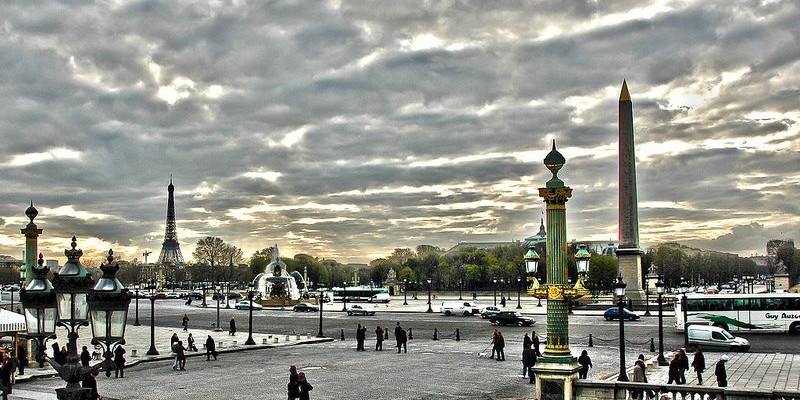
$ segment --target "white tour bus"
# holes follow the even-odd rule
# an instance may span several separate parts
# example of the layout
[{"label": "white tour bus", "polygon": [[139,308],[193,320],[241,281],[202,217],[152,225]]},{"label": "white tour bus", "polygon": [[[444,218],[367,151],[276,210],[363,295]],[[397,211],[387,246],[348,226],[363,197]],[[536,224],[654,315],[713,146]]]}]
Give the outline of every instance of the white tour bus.
[{"label": "white tour bus", "polygon": [[[689,325],[714,325],[730,331],[749,332],[787,332],[800,334],[800,294],[780,293],[740,294],[699,294],[687,293],[686,310]],[[675,301],[675,329],[682,332],[684,328],[684,320],[682,299],[684,295],[677,295]]]}]

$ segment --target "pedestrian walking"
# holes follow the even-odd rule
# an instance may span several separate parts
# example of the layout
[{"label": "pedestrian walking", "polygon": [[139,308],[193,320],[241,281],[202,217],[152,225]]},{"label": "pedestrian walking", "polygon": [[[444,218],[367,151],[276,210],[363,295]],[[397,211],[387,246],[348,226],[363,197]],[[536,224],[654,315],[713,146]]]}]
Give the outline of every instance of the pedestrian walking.
[{"label": "pedestrian walking", "polygon": [[18,358],[18,367],[19,375],[24,375],[25,368],[27,367],[29,363],[28,358],[27,347],[24,343],[18,347],[17,360]]},{"label": "pedestrian walking", "polygon": [[533,342],[527,332],[524,334],[523,341],[523,351],[530,346],[534,345],[533,344]]},{"label": "pedestrian walking", "polygon": [[180,343],[180,340],[177,340],[171,343],[171,355],[173,358],[172,369],[175,370],[179,370],[180,364],[179,358],[178,355],[179,352],[178,347],[181,347],[179,343]]},{"label": "pedestrian walking", "polygon": [[99,370],[92,370],[92,372],[84,377],[80,385],[84,388],[91,388],[91,400],[99,400],[100,398],[98,390],[97,382],[96,377],[99,373]]},{"label": "pedestrian walking", "polygon": [[505,307],[506,305],[506,299],[504,295],[501,295],[501,300],[500,302],[502,307]]},{"label": "pedestrian walking", "polygon": [[685,373],[689,370],[689,366],[688,357],[684,349],[679,349],[678,352],[680,355],[679,376],[680,380],[677,384],[686,384],[686,380]]},{"label": "pedestrian walking", "polygon": [[581,369],[579,371],[579,379],[587,379],[589,369],[593,367],[591,360],[588,354],[587,350],[583,350],[581,354],[578,359],[578,363],[581,365]]},{"label": "pedestrian walking", "polygon": [[64,346],[61,346],[61,350],[59,352],[59,358],[61,361],[60,365],[61,364],[63,364],[67,363],[68,349],[67,351],[66,345],[62,345]]},{"label": "pedestrian walking", "polygon": [[697,377],[698,381],[698,385],[702,385],[703,381],[702,375],[706,367],[704,355],[702,351],[698,347],[695,352],[693,361],[691,365],[696,372]]},{"label": "pedestrian walking", "polygon": [[192,333],[189,333],[187,340],[187,350],[190,350],[196,352],[198,351],[198,349],[195,344],[195,340],[192,335]]},{"label": "pedestrian walking", "polygon": [[534,368],[538,360],[538,357],[533,349],[531,349],[532,355],[532,360],[530,361],[530,365],[528,370],[529,380],[529,384],[534,384],[535,382],[535,375]]},{"label": "pedestrian walking", "polygon": [[[646,367],[644,361],[644,355],[640,354],[638,359],[636,361],[633,370],[633,377],[632,381],[639,383],[647,383],[646,372]],[[636,389],[632,391],[632,398],[635,400],[642,400],[644,397],[644,391],[640,389]]]},{"label": "pedestrian walking", "polygon": [[124,356],[126,351],[122,345],[118,345],[114,351],[114,357],[113,361],[115,365],[115,378],[119,377],[120,378],[124,378],[124,368],[126,360]]},{"label": "pedestrian walking", "polygon": [[182,321],[183,331],[187,333],[188,329],[189,318],[187,314],[184,314]]},{"label": "pedestrian walking", "polygon": [[530,369],[534,362],[535,355],[535,351],[532,349],[530,344],[524,347],[522,354],[522,365],[523,363],[522,376],[523,378],[533,373]]},{"label": "pedestrian walking", "polygon": [[82,346],[82,351],[80,355],[80,359],[81,365],[85,367],[90,367],[91,355],[89,352],[87,346]]},{"label": "pedestrian walking", "polygon": [[170,346],[172,346],[175,342],[179,341],[179,337],[178,337],[177,333],[173,333],[170,340]]},{"label": "pedestrian walking", "polygon": [[716,364],[715,370],[715,374],[717,381],[718,387],[727,387],[727,378],[726,363],[730,358],[726,355],[722,355],[720,359]]},{"label": "pedestrian walking", "polygon": [[229,335],[234,336],[236,333],[236,325],[234,317],[233,316],[230,320],[229,325]]},{"label": "pedestrian walking", "polygon": [[366,328],[362,329],[362,325],[358,324],[356,333],[357,347],[357,351],[365,351],[364,346],[365,339],[366,333]]},{"label": "pedestrian walking", "polygon": [[396,341],[396,347],[398,348],[398,352],[399,352],[400,344],[400,330],[402,329],[400,323],[398,322],[396,322],[396,326],[394,330],[394,333]]},{"label": "pedestrian walking", "polygon": [[0,364],[0,389],[2,392],[2,400],[8,400],[8,395],[12,393],[12,377],[14,370],[11,360],[10,355],[6,352],[2,352],[2,361]]},{"label": "pedestrian walking", "polygon": [[375,351],[382,351],[382,345],[384,338],[384,330],[379,326],[378,325],[375,332],[376,334],[376,340]]},{"label": "pedestrian walking", "polygon": [[299,379],[297,371],[295,366],[290,366],[290,373],[289,382],[287,386],[288,400],[295,400],[299,399],[300,395],[299,390]]},{"label": "pedestrian walking", "polygon": [[182,341],[179,340],[176,344],[177,346],[177,351],[178,369],[181,370],[185,370],[186,359],[185,350]]},{"label": "pedestrian walking", "polygon": [[210,361],[210,359],[213,355],[213,357],[216,362],[217,358],[217,354],[218,355],[215,349],[215,344],[214,339],[209,334],[206,340],[206,351],[207,361]]},{"label": "pedestrian walking", "polygon": [[298,375],[299,383],[298,382],[299,400],[310,400],[310,392],[314,387],[307,381],[304,373],[300,372]]},{"label": "pedestrian walking", "polygon": [[680,384],[680,375],[681,361],[680,359],[681,355],[679,351],[670,362],[668,372],[668,384],[677,383],[675,384]]},{"label": "pedestrian walking", "polygon": [[504,339],[502,332],[498,332],[498,340],[496,344],[497,350],[497,361],[505,361],[504,348],[505,344]]},{"label": "pedestrian walking", "polygon": [[396,352],[400,353],[402,347],[403,352],[407,354],[407,334],[405,330],[401,327],[399,331],[398,338],[398,351]]},{"label": "pedestrian walking", "polygon": [[490,359],[494,359],[497,352],[498,333],[498,329],[494,329],[492,335],[491,346],[492,344],[492,352],[490,358]]},{"label": "pedestrian walking", "polygon": [[541,356],[540,350],[539,352],[540,339],[535,330],[532,333],[532,337],[533,347],[538,358],[539,357]]}]

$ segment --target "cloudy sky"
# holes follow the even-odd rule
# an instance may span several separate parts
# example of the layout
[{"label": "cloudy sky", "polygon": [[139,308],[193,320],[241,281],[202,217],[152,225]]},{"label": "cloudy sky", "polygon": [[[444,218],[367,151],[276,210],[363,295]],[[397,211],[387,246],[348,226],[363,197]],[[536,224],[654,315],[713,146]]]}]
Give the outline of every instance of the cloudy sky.
[{"label": "cloudy sky", "polygon": [[47,256],[61,258],[73,233],[90,257],[112,248],[128,260],[150,249],[157,256],[163,239],[168,175],[174,173],[179,240],[187,260],[200,236],[215,235],[250,252],[279,242],[283,254],[305,253],[352,262],[365,262],[390,253],[393,248],[429,244],[448,248],[460,241],[520,239],[536,232],[543,207],[536,190],[550,177],[541,162],[554,138],[568,162],[559,175],[575,190],[568,206],[568,238],[605,240],[617,237],[617,103],[622,79],[627,79],[634,105],[642,247],[673,239],[694,246],[743,254],[764,253],[767,238],[800,237],[800,5],[792,1],[425,1],[72,1],[3,1],[0,10],[0,253],[21,257],[24,240],[19,230],[27,221],[23,212],[32,198],[40,212],[41,246]]}]

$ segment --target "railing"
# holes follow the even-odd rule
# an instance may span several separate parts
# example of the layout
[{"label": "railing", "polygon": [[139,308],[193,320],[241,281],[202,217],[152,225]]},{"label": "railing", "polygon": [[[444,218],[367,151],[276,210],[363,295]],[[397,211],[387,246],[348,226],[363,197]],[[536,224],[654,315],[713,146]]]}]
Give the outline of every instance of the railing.
[{"label": "railing", "polygon": [[736,388],[726,388],[689,385],[667,385],[612,381],[577,380],[572,383],[576,400],[597,400],[648,399],[659,399],[662,394],[668,393],[673,400],[705,400],[709,399],[720,400],[800,400],[800,392],[781,391],[775,390]]}]

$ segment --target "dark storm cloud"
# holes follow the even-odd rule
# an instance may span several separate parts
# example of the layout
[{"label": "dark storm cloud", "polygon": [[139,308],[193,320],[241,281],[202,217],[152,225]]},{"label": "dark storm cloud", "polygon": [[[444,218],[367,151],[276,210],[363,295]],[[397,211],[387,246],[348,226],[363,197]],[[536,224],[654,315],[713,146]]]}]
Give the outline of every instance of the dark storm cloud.
[{"label": "dark storm cloud", "polygon": [[[1,217],[5,223],[0,242],[20,241],[17,225],[31,197],[43,211],[70,205],[75,215],[41,215],[42,224],[53,237],[96,237],[95,246],[117,243],[135,256],[160,245],[169,175],[174,173],[179,233],[187,257],[199,236],[214,235],[253,251],[279,241],[293,251],[360,261],[398,247],[428,243],[448,248],[460,240],[507,240],[528,236],[536,231],[542,204],[535,191],[550,176],[532,152],[546,152],[553,137],[570,154],[561,176],[576,190],[570,204],[570,237],[605,236],[616,233],[617,99],[622,78],[627,78],[634,102],[642,231],[647,245],[666,238],[670,226],[682,237],[727,251],[751,252],[783,226],[798,221],[797,194],[800,136],[797,126],[799,8],[795,2],[695,2],[659,4],[585,1],[461,2],[206,2],[146,0],[119,4],[32,2],[0,5],[0,94],[6,101],[0,111]],[[683,227],[688,223],[713,229],[713,234]],[[0,247],[3,253],[17,254],[17,246]]]}]

